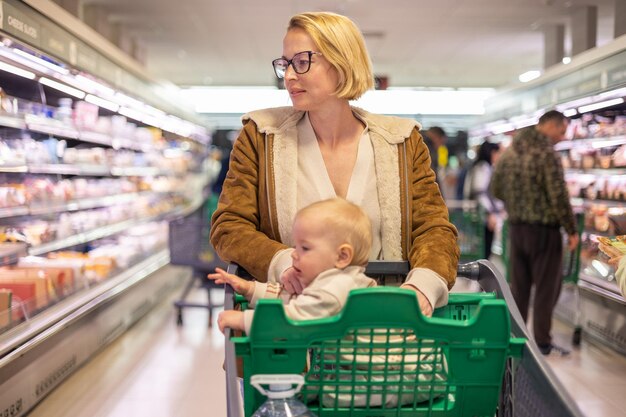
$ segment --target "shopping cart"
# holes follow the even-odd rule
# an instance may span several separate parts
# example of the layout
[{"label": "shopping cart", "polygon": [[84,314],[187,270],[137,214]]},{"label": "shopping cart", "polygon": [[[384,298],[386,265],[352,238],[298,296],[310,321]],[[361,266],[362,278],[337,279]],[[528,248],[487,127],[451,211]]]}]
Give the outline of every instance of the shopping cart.
[{"label": "shopping cart", "polygon": [[[249,416],[265,399],[250,386],[250,376],[257,374],[305,374],[305,383],[300,396],[317,416],[481,416],[583,417],[581,412],[545,363],[537,347],[531,341],[505,281],[493,265],[486,260],[460,265],[458,276],[477,281],[484,293],[450,294],[449,305],[436,310],[432,318],[426,320],[418,313],[415,293],[397,288],[380,287],[353,291],[341,315],[315,321],[295,322],[287,320],[279,300],[261,300],[256,307],[255,321],[272,325],[252,327],[249,335],[235,337],[226,329],[226,362],[227,408],[229,417],[241,417],[240,393],[236,369],[236,356],[243,359],[244,415]],[[398,397],[408,393],[414,397],[405,405],[367,406],[367,401],[359,407],[353,403],[338,406],[337,394]],[[380,274],[407,274],[408,263],[371,262],[367,272],[370,276]],[[417,365],[418,372],[429,367],[431,378],[404,378],[406,365]],[[235,299],[232,290],[227,286],[226,309],[234,309]],[[428,360],[426,368],[406,358],[417,353],[420,359]],[[399,354],[403,359],[391,365],[378,359],[395,357]],[[415,392],[428,394],[426,401],[417,403]],[[388,337],[390,333],[403,336],[399,340]],[[230,265],[230,273],[237,273],[236,266]],[[367,337],[356,343],[363,331]]]},{"label": "shopping cart", "polygon": [[[574,330],[572,336],[572,344],[579,347],[582,337],[582,313],[580,293],[578,283],[580,268],[580,258],[582,243],[582,238],[574,251],[563,250],[563,260],[562,279],[564,284],[571,286],[572,290],[574,307],[573,311],[574,319],[573,317]],[[504,221],[502,227],[501,240],[502,238],[502,256],[506,271],[505,274],[507,282],[510,282],[510,254],[509,225],[508,221]],[[581,236],[584,228],[584,215],[581,213],[576,213],[576,220],[579,236]],[[568,241],[568,236],[563,233],[563,247],[567,249]]]},{"label": "shopping cart", "polygon": [[446,204],[448,208],[450,222],[458,229],[458,243],[460,250],[460,260],[463,262],[473,261],[484,258],[485,248],[485,229],[484,231],[485,220],[483,211],[478,204],[476,200],[447,200]]},{"label": "shopping cart", "polygon": [[[187,284],[179,300],[175,301],[174,305],[177,309],[177,325],[183,325],[183,317],[182,312],[183,308],[203,308],[209,310],[209,328],[213,324],[213,309],[224,306],[222,303],[213,303],[210,290],[217,287],[212,280],[207,279],[207,273],[214,272],[216,267],[227,268],[226,264],[219,259],[209,241],[210,225],[210,219],[216,203],[215,197],[209,197],[203,205],[189,215],[171,220],[169,224],[169,236],[170,264],[175,265],[191,267],[193,271],[191,278]],[[197,286],[207,289],[207,303],[201,303],[191,302],[187,300],[189,293]]]}]

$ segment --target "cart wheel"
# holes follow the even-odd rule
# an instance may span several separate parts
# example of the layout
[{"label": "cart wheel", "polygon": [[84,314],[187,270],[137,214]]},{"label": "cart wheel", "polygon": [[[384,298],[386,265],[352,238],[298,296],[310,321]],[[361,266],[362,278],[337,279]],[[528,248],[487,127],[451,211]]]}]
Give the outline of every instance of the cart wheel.
[{"label": "cart wheel", "polygon": [[176,322],[179,327],[183,325],[183,321],[182,310],[180,309],[178,309],[177,318]]},{"label": "cart wheel", "polygon": [[572,342],[574,346],[580,346],[581,342],[582,331],[581,327],[576,327],[573,334],[572,338]]}]

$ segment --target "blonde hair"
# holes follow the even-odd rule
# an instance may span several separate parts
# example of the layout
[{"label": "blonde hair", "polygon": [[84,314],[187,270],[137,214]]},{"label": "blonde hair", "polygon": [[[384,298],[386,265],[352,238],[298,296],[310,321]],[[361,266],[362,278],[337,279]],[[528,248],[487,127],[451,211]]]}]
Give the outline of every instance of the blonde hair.
[{"label": "blonde hair", "polygon": [[330,234],[340,242],[349,244],[353,248],[354,254],[350,265],[364,266],[368,262],[372,244],[372,226],[369,218],[365,212],[357,205],[341,198],[333,198],[316,202],[309,205],[298,211],[296,215],[296,219],[305,215],[314,215],[321,222],[320,227],[324,228],[326,233]]},{"label": "blonde hair", "polygon": [[339,75],[339,81],[335,93],[338,98],[353,100],[357,99],[374,86],[374,81],[371,61],[361,32],[353,21],[346,17],[338,14],[327,12],[306,12],[291,17],[287,31],[298,27],[305,31],[313,40],[326,60],[336,69]]}]

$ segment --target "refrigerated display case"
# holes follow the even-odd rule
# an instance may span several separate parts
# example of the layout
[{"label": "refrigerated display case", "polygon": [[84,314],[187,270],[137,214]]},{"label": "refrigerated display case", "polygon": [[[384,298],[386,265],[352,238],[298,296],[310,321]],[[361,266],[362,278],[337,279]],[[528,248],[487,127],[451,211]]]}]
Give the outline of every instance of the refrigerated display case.
[{"label": "refrigerated display case", "polygon": [[504,90],[487,101],[485,116],[470,133],[471,141],[478,143],[489,137],[511,138],[516,130],[534,124],[545,111],[556,108],[572,120],[567,133],[568,139],[555,145],[555,150],[560,154],[573,208],[584,216],[578,281],[575,287],[565,284],[555,313],[568,322],[582,315],[583,334],[626,354],[626,300],[615,282],[615,269],[608,264],[608,258],[598,251],[597,236],[608,236],[626,233],[626,65],[626,36],[622,36],[608,44],[583,53],[573,58],[570,64],[551,67],[539,78],[527,84]]},{"label": "refrigerated display case", "polygon": [[213,158],[208,131],[196,114],[177,104],[175,93],[165,94],[164,84],[153,79],[139,66],[85,25],[49,2],[0,0],[0,415],[22,416],[83,363],[191,277],[188,269],[169,265],[167,220],[196,211],[208,196],[206,191],[219,170],[218,158]]}]

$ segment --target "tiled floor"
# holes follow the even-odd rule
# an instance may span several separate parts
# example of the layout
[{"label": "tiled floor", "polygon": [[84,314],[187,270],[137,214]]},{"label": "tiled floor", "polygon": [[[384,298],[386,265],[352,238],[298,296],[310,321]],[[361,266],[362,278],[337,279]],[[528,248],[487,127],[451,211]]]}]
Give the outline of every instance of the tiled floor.
[{"label": "tiled floor", "polygon": [[[216,328],[207,329],[207,312],[203,310],[186,310],[185,315],[185,326],[176,328],[174,310],[169,302],[160,306],[67,380],[64,384],[49,395],[29,416],[36,417],[116,417],[120,416],[181,417],[217,417],[226,416],[224,373],[222,369],[223,351],[223,336]],[[622,417],[626,406],[626,358],[608,349],[583,341],[582,347],[568,356],[549,355],[546,359],[587,417]],[[555,342],[568,346],[571,337],[571,328],[555,321]],[[205,296],[203,291],[196,296]]]}]

